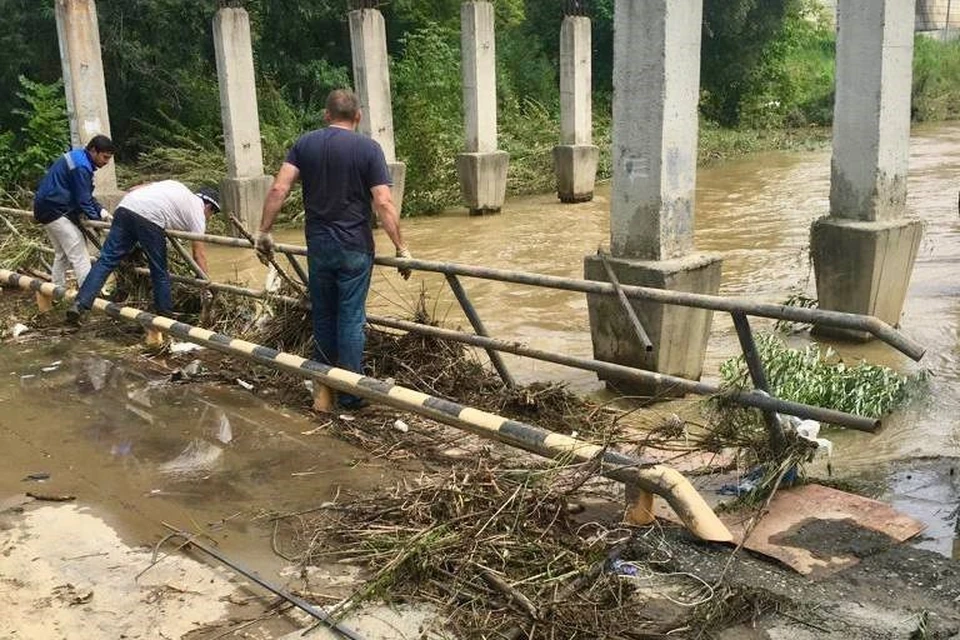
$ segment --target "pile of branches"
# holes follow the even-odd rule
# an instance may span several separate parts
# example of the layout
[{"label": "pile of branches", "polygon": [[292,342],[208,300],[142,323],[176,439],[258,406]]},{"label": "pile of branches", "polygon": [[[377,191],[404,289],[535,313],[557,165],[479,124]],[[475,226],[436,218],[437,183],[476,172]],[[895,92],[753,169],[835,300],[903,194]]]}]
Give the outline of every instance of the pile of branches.
[{"label": "pile of branches", "polygon": [[597,523],[579,523],[575,518],[573,504],[587,493],[595,469],[592,465],[524,470],[494,469],[482,458],[471,466],[404,482],[378,495],[327,505],[318,515],[286,517],[285,522],[293,528],[293,548],[280,554],[305,566],[339,561],[365,566],[369,579],[336,609],[338,616],[367,600],[380,599],[390,602],[429,601],[443,611],[458,637],[635,638],[666,629],[645,615],[643,598],[634,597],[637,583],[608,570],[611,545],[621,545],[633,532],[621,528],[610,530]]}]

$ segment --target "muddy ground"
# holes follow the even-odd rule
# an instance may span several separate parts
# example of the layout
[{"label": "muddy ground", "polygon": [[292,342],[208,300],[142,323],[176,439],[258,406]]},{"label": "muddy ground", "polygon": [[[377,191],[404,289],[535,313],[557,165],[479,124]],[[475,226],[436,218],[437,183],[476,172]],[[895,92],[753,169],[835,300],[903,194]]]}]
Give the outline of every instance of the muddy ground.
[{"label": "muddy ground", "polygon": [[[64,328],[60,311],[36,318],[30,296],[6,289],[0,293],[0,353],[9,369],[42,403],[27,410],[11,406],[19,391],[0,392],[0,430],[5,460],[0,483],[0,638],[281,638],[309,625],[311,620],[204,554],[179,548],[176,539],[161,545],[169,522],[213,544],[238,563],[319,607],[330,607],[363,586],[371,568],[338,563],[304,566],[282,557],[296,546],[296,536],[277,516],[313,511],[333,502],[345,505],[400,482],[472,465],[485,456],[504,467],[541,464],[531,456],[514,453],[415,416],[376,406],[355,414],[318,414],[310,410],[310,394],[302,384],[206,351],[178,354],[144,352],[141,329],[96,318],[78,331]],[[576,519],[589,531],[605,531],[618,543],[619,569],[599,571],[592,580],[620,587],[636,614],[635,625],[618,625],[614,636],[584,624],[575,637],[768,638],[960,638],[960,562],[851,527],[844,534],[817,532],[815,522],[803,535],[822,539],[823,553],[850,553],[860,561],[842,570],[812,580],[742,549],[699,542],[668,521],[642,529],[621,527],[623,493],[616,484],[597,481],[577,497]],[[446,624],[451,612],[427,600],[405,599],[386,607],[376,598],[343,622],[365,638],[556,637],[549,624],[523,620],[523,606],[491,600],[490,609],[511,609],[519,622],[512,637],[501,626],[469,631]],[[955,459],[910,462],[903,474],[953,478],[957,465]],[[151,449],[136,441],[140,457],[127,456],[131,410],[143,413]],[[219,431],[221,448],[191,444],[193,424]],[[102,381],[79,346],[96,343],[109,369]],[[111,399],[128,407],[122,419],[104,412]],[[229,475],[216,475],[214,461],[229,458]],[[62,360],[56,371],[44,372],[41,364]],[[20,322],[29,330],[13,338],[12,328]],[[228,407],[230,411],[206,414],[207,406]],[[188,426],[171,416],[196,415]],[[84,454],[91,444],[110,455]],[[306,637],[339,637],[319,630]],[[77,392],[96,401],[77,404]],[[86,423],[73,413],[91,414]],[[50,478],[29,478],[40,471]]]}]

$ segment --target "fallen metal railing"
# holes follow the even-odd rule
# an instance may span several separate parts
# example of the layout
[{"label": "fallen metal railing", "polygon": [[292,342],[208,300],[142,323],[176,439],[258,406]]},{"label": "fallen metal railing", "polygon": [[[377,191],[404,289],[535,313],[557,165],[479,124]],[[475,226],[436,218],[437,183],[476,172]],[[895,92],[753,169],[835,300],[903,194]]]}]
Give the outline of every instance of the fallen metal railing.
[{"label": "fallen metal railing", "polygon": [[[321,384],[403,410],[413,412],[488,439],[498,441],[544,457],[566,462],[598,463],[600,474],[645,492],[659,495],[666,500],[691,532],[706,541],[730,542],[733,537],[703,498],[681,473],[662,464],[640,460],[598,445],[419,392],[408,388],[205,329],[97,298],[92,308],[115,318],[135,321],[143,326],[237,357],[314,380]],[[72,299],[76,295],[60,286],[0,268],[0,282],[57,299]]]}]

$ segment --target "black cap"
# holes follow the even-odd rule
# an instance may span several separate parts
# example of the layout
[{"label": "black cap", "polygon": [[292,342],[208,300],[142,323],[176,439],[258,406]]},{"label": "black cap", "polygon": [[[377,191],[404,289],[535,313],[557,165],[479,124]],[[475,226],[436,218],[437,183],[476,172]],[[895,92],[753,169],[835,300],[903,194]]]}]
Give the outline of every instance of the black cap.
[{"label": "black cap", "polygon": [[220,203],[220,198],[218,190],[212,187],[203,187],[196,192],[197,196],[206,203],[211,205],[214,209],[216,213],[221,211]]}]

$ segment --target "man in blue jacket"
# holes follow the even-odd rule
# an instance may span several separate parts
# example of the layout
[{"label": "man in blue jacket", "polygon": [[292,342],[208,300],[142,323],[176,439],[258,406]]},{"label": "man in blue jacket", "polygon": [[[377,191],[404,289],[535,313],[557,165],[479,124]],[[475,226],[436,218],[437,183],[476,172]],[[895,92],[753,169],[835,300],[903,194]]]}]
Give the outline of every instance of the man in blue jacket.
[{"label": "man in blue jacket", "polygon": [[94,172],[108,163],[114,155],[116,145],[105,135],[95,135],[83,149],[74,149],[64,154],[53,163],[39,184],[34,200],[34,219],[44,226],[55,252],[52,274],[53,284],[61,286],[65,285],[67,265],[72,266],[79,286],[83,283],[91,267],[84,237],[79,228],[80,215],[92,220],[109,221],[111,217],[93,196],[93,180]]}]

